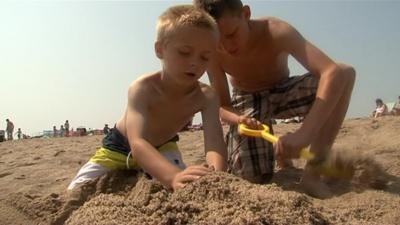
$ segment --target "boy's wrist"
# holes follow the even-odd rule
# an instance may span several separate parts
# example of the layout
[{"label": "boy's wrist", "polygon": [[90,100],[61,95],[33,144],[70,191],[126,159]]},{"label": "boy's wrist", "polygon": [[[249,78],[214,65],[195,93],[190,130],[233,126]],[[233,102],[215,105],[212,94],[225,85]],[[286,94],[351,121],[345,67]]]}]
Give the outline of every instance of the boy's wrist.
[{"label": "boy's wrist", "polygon": [[179,172],[182,172],[180,171],[178,172],[177,172],[168,177],[165,182],[165,183],[163,184],[169,188],[175,189],[174,188],[174,186],[175,180]]},{"label": "boy's wrist", "polygon": [[301,135],[302,139],[307,143],[311,143],[312,139],[315,135],[312,129],[310,129],[310,127],[305,126],[301,126],[298,130],[297,132]]},{"label": "boy's wrist", "polygon": [[236,120],[238,125],[242,123],[244,123],[242,122],[246,119],[245,118],[244,116],[239,116],[238,114],[237,119],[238,120]]},{"label": "boy's wrist", "polygon": [[226,171],[227,167],[226,161],[224,160],[223,156],[219,155],[220,154],[215,154],[215,152],[212,152],[208,151],[206,155],[206,157],[207,165],[210,167],[214,167],[215,171]]}]

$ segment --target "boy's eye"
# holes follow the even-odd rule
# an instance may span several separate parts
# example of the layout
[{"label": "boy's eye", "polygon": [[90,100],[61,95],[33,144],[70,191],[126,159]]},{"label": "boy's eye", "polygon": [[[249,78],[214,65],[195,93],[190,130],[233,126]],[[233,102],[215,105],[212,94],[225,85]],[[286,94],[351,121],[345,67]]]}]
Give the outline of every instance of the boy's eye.
[{"label": "boy's eye", "polygon": [[204,56],[201,56],[201,60],[205,62],[209,61],[209,58]]},{"label": "boy's eye", "polygon": [[191,53],[189,51],[179,50],[178,51],[179,54],[185,56],[187,56]]},{"label": "boy's eye", "polygon": [[236,30],[235,30],[231,33],[226,35],[226,38],[230,39],[234,37],[236,34]]}]

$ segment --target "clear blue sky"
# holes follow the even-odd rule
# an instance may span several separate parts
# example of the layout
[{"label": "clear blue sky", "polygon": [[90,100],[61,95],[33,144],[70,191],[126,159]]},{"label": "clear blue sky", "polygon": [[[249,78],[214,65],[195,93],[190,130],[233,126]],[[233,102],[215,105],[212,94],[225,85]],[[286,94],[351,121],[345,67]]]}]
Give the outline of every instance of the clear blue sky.
[{"label": "clear blue sky", "polygon": [[[188,1],[85,1],[0,1],[0,129],[5,129],[7,117],[14,122],[16,128],[21,127],[23,132],[32,133],[52,128],[53,124],[58,127],[68,119],[72,127],[83,126],[94,128],[102,128],[105,123],[112,125],[120,118],[126,106],[128,85],[141,74],[159,70],[160,64],[154,54],[153,47],[157,17],[169,6],[180,3],[192,3]],[[357,81],[347,117],[367,116],[373,109],[375,98],[380,97],[385,101],[394,101],[400,93],[400,61],[398,55],[400,51],[400,1],[263,1],[242,1],[251,6],[253,17],[267,16],[275,16],[287,21],[297,28],[306,38],[324,51],[335,60],[353,65],[358,73]],[[305,71],[292,60],[290,64],[292,74],[299,74]],[[201,79],[208,82],[207,76]]]}]

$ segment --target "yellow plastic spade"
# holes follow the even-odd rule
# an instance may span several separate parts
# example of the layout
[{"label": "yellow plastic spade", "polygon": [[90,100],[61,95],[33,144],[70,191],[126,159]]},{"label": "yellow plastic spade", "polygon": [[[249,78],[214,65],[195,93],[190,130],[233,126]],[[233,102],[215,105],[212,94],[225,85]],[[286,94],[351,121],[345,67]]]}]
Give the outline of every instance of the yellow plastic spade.
[{"label": "yellow plastic spade", "polygon": [[[279,138],[273,135],[269,132],[269,128],[266,124],[262,124],[263,129],[259,130],[250,129],[245,125],[240,123],[239,128],[241,133],[246,135],[248,136],[265,138],[264,139],[274,144],[278,141]],[[319,165],[315,168],[320,171],[320,173],[326,176],[332,177],[343,178],[348,178],[352,176],[352,173],[349,171],[343,171],[336,168],[331,165],[328,165],[326,162]],[[315,154],[311,152],[309,148],[303,148],[300,153],[300,157],[309,161],[315,158]]]},{"label": "yellow plastic spade", "polygon": [[[239,127],[241,133],[246,135],[249,136],[257,137],[261,137],[270,142],[274,144],[278,141],[279,138],[273,135],[269,132],[269,128],[267,125],[263,124],[262,123],[263,129],[261,130],[256,130],[248,128],[246,125],[242,124],[240,124]],[[311,152],[309,148],[303,148],[300,153],[300,157],[307,160],[311,160],[315,158],[314,153]]]}]

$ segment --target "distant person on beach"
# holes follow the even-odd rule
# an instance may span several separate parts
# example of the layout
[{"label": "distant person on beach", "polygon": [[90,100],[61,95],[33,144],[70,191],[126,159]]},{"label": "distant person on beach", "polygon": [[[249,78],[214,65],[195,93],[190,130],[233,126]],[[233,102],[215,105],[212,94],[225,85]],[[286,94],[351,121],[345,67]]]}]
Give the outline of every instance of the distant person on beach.
[{"label": "distant person on beach", "polygon": [[5,137],[5,131],[4,130],[0,130],[0,142],[4,142],[6,140]]},{"label": "distant person on beach", "polygon": [[103,132],[106,136],[110,131],[110,127],[109,129],[108,124],[105,124],[104,129],[103,127]]},{"label": "distant person on beach", "polygon": [[[277,158],[278,165],[282,168],[292,167],[291,158],[299,158],[300,150],[311,145],[311,149],[316,155],[315,159],[307,164],[302,180],[303,187],[311,189],[318,189],[317,183],[322,185],[320,175],[314,168],[323,161],[331,148],[346,114],[355,80],[355,70],[351,66],[335,62],[319,49],[303,37],[293,26],[282,20],[272,17],[266,17],[258,19],[251,19],[251,11],[249,6],[245,5],[239,0],[193,0],[195,5],[207,11],[217,21],[220,33],[220,44],[217,50],[217,56],[207,71],[211,82],[220,97],[221,104],[220,113],[221,118],[231,125],[227,137],[229,168],[232,172],[252,182],[263,183],[270,181],[274,170],[274,154]],[[247,137],[238,133],[238,124],[244,124],[253,129],[261,128],[261,123],[267,124],[272,129],[272,120],[290,118],[296,116],[306,116],[300,128],[292,133],[283,134],[275,146],[260,138]],[[300,76],[289,76],[288,59],[291,55],[309,72]],[[229,74],[229,80],[233,90],[231,99],[226,74]]]},{"label": "distant person on beach", "polygon": [[[122,169],[142,170],[166,186],[175,190],[213,171],[226,171],[226,146],[223,139],[223,134],[218,115],[219,104],[218,97],[212,88],[198,81],[208,66],[215,52],[218,38],[218,32],[214,20],[206,13],[190,5],[182,5],[169,8],[160,16],[157,27],[157,39],[155,43],[155,52],[162,65],[161,71],[146,74],[133,81],[128,90],[128,103],[124,115],[103,139],[103,145],[95,154],[80,170],[67,189],[72,189],[78,185],[98,177],[111,170]],[[185,166],[180,152],[177,145],[178,138],[177,134],[192,118],[196,112],[201,112],[203,121],[205,158],[208,166],[201,165]]]},{"label": "distant person on beach", "polygon": [[60,137],[64,137],[65,131],[65,129],[63,125],[60,126],[59,135]]},{"label": "distant person on beach", "polygon": [[398,99],[395,104],[391,112],[392,115],[396,115],[396,116],[400,115],[400,96],[398,96]]},{"label": "distant person on beach", "polygon": [[192,119],[183,127],[181,131],[187,131],[191,130],[193,123],[193,116]]},{"label": "distant person on beach", "polygon": [[8,119],[6,119],[6,124],[7,122],[6,126],[7,140],[13,140],[13,138],[14,124]]},{"label": "distant person on beach", "polygon": [[17,132],[16,132],[18,140],[20,140],[22,137],[22,133],[21,128],[18,128]]},{"label": "distant person on beach", "polygon": [[57,130],[56,126],[53,126],[53,137],[57,137]]},{"label": "distant person on beach", "polygon": [[383,103],[382,99],[378,98],[375,102],[376,102],[376,108],[373,112],[373,117],[376,118],[387,115],[389,114],[388,110],[387,105]]},{"label": "distant person on beach", "polygon": [[64,124],[65,134],[66,137],[69,137],[69,131],[70,129],[69,122],[67,119]]}]

